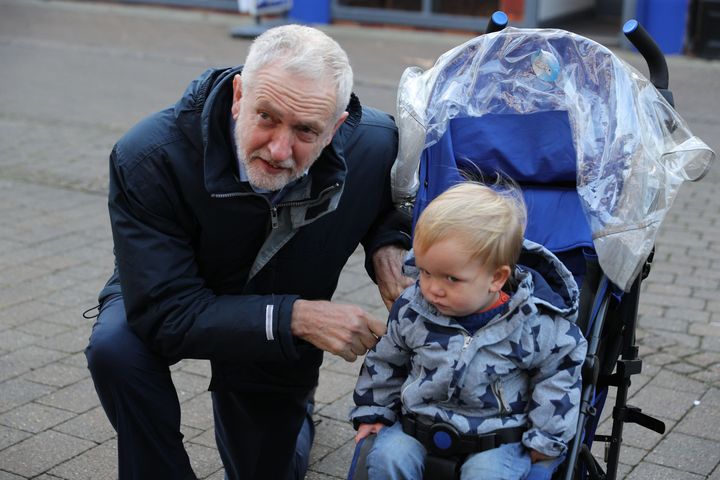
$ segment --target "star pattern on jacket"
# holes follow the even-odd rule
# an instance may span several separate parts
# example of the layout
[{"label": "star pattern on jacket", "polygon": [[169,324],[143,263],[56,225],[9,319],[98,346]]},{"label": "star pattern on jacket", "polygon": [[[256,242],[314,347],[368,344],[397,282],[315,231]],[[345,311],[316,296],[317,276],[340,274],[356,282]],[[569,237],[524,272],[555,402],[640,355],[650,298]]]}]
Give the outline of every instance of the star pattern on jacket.
[{"label": "star pattern on jacket", "polygon": [[446,328],[432,324],[427,326],[427,333],[425,341],[425,345],[429,346],[434,343],[436,343],[445,350],[447,350],[451,335],[448,335]]},{"label": "star pattern on jacket", "polygon": [[558,366],[558,370],[567,370],[571,375],[575,375],[575,368],[581,365],[583,363],[582,359],[577,361],[572,359],[571,355],[566,355],[561,361]]},{"label": "star pattern on jacket", "polygon": [[532,353],[524,349],[521,342],[517,342],[509,341],[511,349],[511,356],[521,361],[526,357]]},{"label": "star pattern on jacket", "polygon": [[517,395],[516,399],[514,402],[510,402],[509,405],[512,412],[513,413],[519,413],[524,411],[526,406],[528,402],[526,401],[522,398],[522,394],[518,392]]},{"label": "star pattern on jacket", "polygon": [[569,395],[566,392],[561,399],[555,400],[550,401],[555,407],[554,415],[564,418],[567,413],[573,408],[573,403],[570,399]]},{"label": "star pattern on jacket", "polygon": [[483,404],[483,408],[498,408],[499,406],[497,399],[492,389],[492,385],[488,385],[485,390],[484,394],[478,397]]},{"label": "star pattern on jacket", "polygon": [[540,324],[536,326],[532,327],[531,332],[532,330],[534,347],[534,352],[540,352],[540,345],[538,339],[540,332],[541,328]]},{"label": "star pattern on jacket", "polygon": [[574,339],[574,343],[576,344],[581,342],[583,338],[582,334],[579,328],[574,324],[570,324],[568,328],[568,331],[564,333]]},{"label": "star pattern on jacket", "polygon": [[438,368],[431,369],[425,368],[422,370],[426,373],[420,382],[420,386],[421,385],[426,382],[430,381],[431,382],[432,381],[434,376],[437,372]]}]

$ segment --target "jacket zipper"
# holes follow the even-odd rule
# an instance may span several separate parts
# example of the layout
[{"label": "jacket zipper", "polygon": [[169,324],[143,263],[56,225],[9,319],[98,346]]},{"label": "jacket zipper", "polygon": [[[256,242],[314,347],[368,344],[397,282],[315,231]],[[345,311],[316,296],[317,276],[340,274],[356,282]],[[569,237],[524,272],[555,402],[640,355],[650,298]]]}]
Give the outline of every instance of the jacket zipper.
[{"label": "jacket zipper", "polygon": [[[280,202],[273,206],[267,198],[263,196],[268,204],[270,212],[271,224],[273,230],[279,227],[278,213],[278,209],[282,207],[294,207],[307,206],[309,207],[317,205],[321,203],[325,200],[325,196],[330,192],[339,188],[340,184],[336,182],[335,184],[328,187],[321,191],[315,199],[296,201]],[[247,195],[253,193],[245,192],[231,192],[233,193],[211,194],[211,198],[229,198]]]},{"label": "jacket zipper", "polygon": [[493,383],[491,388],[498,402],[500,410],[500,415],[506,415],[512,412],[504,396],[501,379],[497,378]]}]

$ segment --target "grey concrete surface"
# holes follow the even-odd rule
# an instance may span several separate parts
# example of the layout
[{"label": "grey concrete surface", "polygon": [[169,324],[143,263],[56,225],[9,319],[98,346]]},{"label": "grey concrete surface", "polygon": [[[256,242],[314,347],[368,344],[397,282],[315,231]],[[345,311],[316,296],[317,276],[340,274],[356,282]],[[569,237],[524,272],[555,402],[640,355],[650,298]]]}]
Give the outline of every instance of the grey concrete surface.
[{"label": "grey concrete surface", "polygon": [[[175,101],[187,82],[208,66],[237,64],[242,60],[250,42],[229,38],[228,29],[249,20],[244,16],[87,2],[0,0],[0,479],[111,479],[117,477],[115,434],[103,414],[89,378],[83,351],[92,325],[80,313],[92,305],[112,266],[112,248],[105,201],[107,156],[115,140],[138,119]],[[645,370],[633,383],[631,402],[667,422],[667,434],[659,435],[629,424],[626,429],[620,467],[621,479],[720,479],[720,175],[716,167],[704,181],[684,186],[658,237],[655,266],[643,289],[638,337]],[[429,66],[439,54],[469,38],[465,35],[342,25],[324,27],[347,49],[355,68],[358,94],[365,103],[394,112],[396,83],[405,66]],[[321,480],[344,478],[353,451],[352,430],[346,419],[358,364],[327,355],[317,395],[318,430],[308,479]],[[195,471],[200,478],[223,479],[223,471],[214,443],[206,361],[184,361],[172,368],[183,409],[183,431]],[[695,133],[717,150],[720,145],[720,63],[686,57],[670,57],[671,81],[679,110]],[[386,315],[376,291],[364,274],[359,250],[345,267],[335,299],[359,304],[380,316]],[[618,53],[643,70],[642,62],[631,52]],[[601,429],[608,430],[608,410]],[[590,28],[588,35],[607,35]],[[613,35],[600,38],[613,44]]]}]

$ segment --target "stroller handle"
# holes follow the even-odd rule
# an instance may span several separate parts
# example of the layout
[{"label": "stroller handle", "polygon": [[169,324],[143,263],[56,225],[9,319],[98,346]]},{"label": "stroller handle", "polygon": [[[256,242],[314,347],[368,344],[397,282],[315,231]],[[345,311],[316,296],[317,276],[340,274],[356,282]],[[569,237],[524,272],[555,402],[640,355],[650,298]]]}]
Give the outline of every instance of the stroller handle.
[{"label": "stroller handle", "polygon": [[509,20],[507,14],[501,11],[495,11],[490,17],[485,33],[491,33],[499,31],[504,29],[508,24]]},{"label": "stroller handle", "polygon": [[623,32],[626,37],[644,58],[648,66],[652,84],[660,91],[668,89],[669,81],[668,67],[664,55],[652,37],[636,19],[630,19],[623,26]]}]

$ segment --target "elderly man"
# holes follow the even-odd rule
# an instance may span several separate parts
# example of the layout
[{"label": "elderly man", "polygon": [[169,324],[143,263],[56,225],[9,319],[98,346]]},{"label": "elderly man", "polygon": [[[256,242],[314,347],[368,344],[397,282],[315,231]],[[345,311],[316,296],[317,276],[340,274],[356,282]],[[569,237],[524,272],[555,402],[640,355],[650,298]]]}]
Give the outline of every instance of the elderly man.
[{"label": "elderly man", "polygon": [[409,248],[409,222],[391,208],[389,172],[396,154],[397,132],[390,116],[360,105],[352,90],[352,72],[345,51],[324,33],[308,27],[288,26],[269,30],[254,41],[243,67],[208,71],[193,82],[175,106],[149,116],[130,130],[114,147],[110,160],[109,208],[117,268],[100,295],[100,312],[85,353],[101,403],[118,435],[119,474],[121,479],[195,479],[182,443],[179,403],[167,365],[184,358],[210,359],[213,365],[211,385],[217,443],[228,479],[286,479],[304,475],[311,439],[300,434],[325,350],[352,362],[372,347],[385,330],[385,323],[357,306],[330,302],[342,268],[359,243],[365,247],[367,272],[374,278],[387,305],[407,286],[400,267],[403,249]]}]

